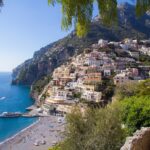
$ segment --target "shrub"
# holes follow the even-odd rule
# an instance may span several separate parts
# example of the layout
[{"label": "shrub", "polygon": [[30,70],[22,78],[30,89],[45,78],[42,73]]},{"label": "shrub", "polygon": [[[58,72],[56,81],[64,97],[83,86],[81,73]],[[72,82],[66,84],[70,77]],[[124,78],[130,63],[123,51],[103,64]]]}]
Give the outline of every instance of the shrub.
[{"label": "shrub", "polygon": [[62,150],[59,144],[51,148],[48,149],[50,150]]},{"label": "shrub", "polygon": [[40,94],[44,88],[51,80],[52,79],[51,76],[47,76],[45,77],[44,77],[41,79],[35,82],[32,86],[32,92],[38,92],[36,93]]},{"label": "shrub", "polygon": [[136,95],[138,91],[138,83],[128,83],[120,85],[119,84],[116,88],[115,93],[115,98],[118,100],[122,100],[126,97],[130,97]]},{"label": "shrub", "polygon": [[117,86],[115,92],[115,96],[117,100],[123,100],[125,98],[133,96],[150,96],[150,79],[148,79],[143,81],[142,81],[138,83],[139,82],[135,83],[129,83],[123,84],[119,86]]},{"label": "shrub", "polygon": [[109,105],[105,108],[97,109],[90,109],[86,110],[84,114],[81,112],[79,108],[75,108],[72,112],[72,113],[67,115],[67,124],[65,133],[66,137],[66,139],[60,147],[64,150],[114,150],[119,150],[124,141],[125,135],[125,133],[121,126],[120,109],[121,108],[117,106],[119,105],[111,104],[113,105]]},{"label": "shrub", "polygon": [[150,98],[150,79],[148,79],[139,83],[137,89],[138,87],[137,94],[139,96],[149,96]]},{"label": "shrub", "polygon": [[73,98],[81,98],[81,93],[79,91],[78,93],[74,93],[73,96]]},{"label": "shrub", "polygon": [[130,134],[136,131],[136,130],[141,128],[142,127],[146,127],[150,126],[150,96],[139,96],[141,97],[133,96],[135,97],[125,98],[122,102],[122,119]]}]

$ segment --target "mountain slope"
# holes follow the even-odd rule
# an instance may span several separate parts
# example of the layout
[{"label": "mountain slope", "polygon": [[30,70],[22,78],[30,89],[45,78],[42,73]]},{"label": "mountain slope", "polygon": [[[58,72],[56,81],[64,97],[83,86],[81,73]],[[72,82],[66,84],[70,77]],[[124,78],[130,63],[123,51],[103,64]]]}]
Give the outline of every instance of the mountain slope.
[{"label": "mountain slope", "polygon": [[109,40],[119,41],[125,38],[136,38],[137,36],[141,39],[150,38],[150,18],[149,14],[145,14],[145,15],[138,19],[136,18],[134,6],[130,5],[126,3],[127,4],[121,5],[118,8],[118,26],[114,27],[104,27],[101,23],[100,18],[97,17],[92,21],[89,33],[88,32],[87,36],[81,39],[76,36],[75,32],[73,32],[66,37],[60,40],[40,49],[39,51],[35,52],[33,58],[29,60],[26,61],[13,70],[13,79],[12,83],[15,84],[25,84],[30,85],[34,82],[38,80],[42,77],[52,73],[53,70],[58,66],[66,62],[69,58],[78,53],[82,52],[84,48],[88,47],[92,44],[95,43],[101,38]]}]

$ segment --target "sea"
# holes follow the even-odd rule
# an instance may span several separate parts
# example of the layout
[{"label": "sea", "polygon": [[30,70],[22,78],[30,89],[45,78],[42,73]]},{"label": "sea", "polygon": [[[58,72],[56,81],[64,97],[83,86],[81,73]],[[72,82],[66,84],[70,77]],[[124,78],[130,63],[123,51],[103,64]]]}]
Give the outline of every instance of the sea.
[{"label": "sea", "polygon": [[[33,99],[30,96],[30,88],[26,86],[11,85],[11,79],[12,81],[11,74],[12,73],[0,73],[0,113],[5,112],[26,112],[26,108],[30,106],[34,103]],[[0,118],[0,143],[16,134],[23,129],[27,127],[33,123],[38,119],[34,118],[24,118],[21,117],[17,118]]]}]

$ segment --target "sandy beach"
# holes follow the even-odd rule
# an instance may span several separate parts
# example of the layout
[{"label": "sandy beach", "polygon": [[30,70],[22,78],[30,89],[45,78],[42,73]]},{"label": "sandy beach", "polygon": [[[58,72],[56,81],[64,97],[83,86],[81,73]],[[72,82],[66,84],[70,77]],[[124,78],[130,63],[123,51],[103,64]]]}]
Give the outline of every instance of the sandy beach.
[{"label": "sandy beach", "polygon": [[[63,120],[60,124],[58,121],[58,117],[54,116],[50,116],[48,117],[42,117],[36,122],[9,139],[8,139],[2,143],[0,143],[0,150],[48,150],[48,148],[53,146],[54,145],[58,142],[62,140],[63,136],[62,133],[64,130],[64,124]],[[38,142],[38,146],[36,146],[37,144]]]}]

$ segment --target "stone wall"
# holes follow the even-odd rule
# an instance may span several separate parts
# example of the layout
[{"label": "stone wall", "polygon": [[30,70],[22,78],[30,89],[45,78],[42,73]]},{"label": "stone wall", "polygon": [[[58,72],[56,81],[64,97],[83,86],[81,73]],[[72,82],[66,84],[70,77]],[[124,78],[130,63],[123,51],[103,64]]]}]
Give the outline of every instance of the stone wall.
[{"label": "stone wall", "polygon": [[150,127],[146,127],[148,128],[141,128],[141,130],[137,130],[134,134],[133,137],[129,137],[127,138],[125,143],[123,147],[122,146],[121,150],[150,150]]}]

